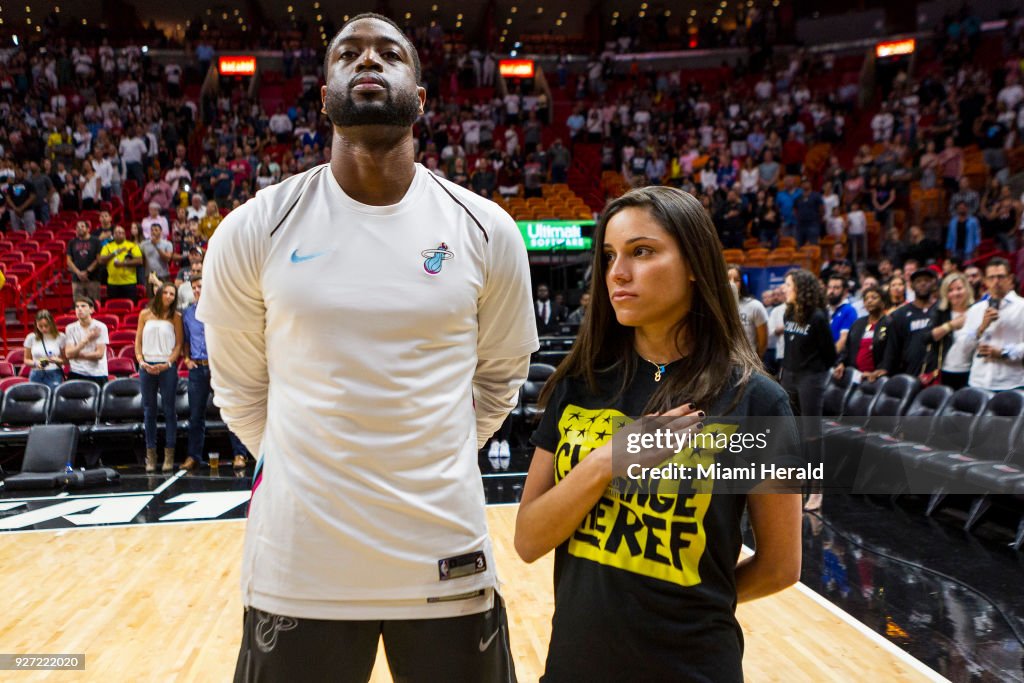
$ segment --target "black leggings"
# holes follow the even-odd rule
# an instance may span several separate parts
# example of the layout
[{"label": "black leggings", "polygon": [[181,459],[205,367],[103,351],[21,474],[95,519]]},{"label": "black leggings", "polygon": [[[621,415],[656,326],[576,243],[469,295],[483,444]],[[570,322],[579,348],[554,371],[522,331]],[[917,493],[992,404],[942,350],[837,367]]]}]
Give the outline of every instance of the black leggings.
[{"label": "black leggings", "polygon": [[941,373],[940,380],[941,384],[949,386],[955,391],[967,386],[970,372],[950,372],[942,371]]},{"label": "black leggings", "polygon": [[830,371],[814,372],[796,372],[785,370],[782,377],[782,384],[789,396],[794,415],[806,417],[820,417],[823,413],[824,392],[830,375]]},{"label": "black leggings", "polygon": [[[816,419],[799,419],[800,435],[805,448],[804,457],[811,465],[823,462],[821,434],[821,419],[823,412],[824,393],[831,371],[813,372],[795,372],[784,369],[782,382],[783,388],[787,391],[794,414],[801,418],[818,418]],[[812,482],[808,488],[811,493],[821,493],[821,482]]]}]

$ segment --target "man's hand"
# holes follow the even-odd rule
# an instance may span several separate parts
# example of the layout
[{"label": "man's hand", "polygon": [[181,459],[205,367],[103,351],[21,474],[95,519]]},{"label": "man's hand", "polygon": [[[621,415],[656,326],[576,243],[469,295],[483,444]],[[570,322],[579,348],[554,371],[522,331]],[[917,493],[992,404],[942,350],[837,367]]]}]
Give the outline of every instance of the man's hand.
[{"label": "man's hand", "polygon": [[985,310],[981,324],[979,325],[978,332],[979,336],[992,324],[998,321],[999,317],[999,311],[995,308],[990,307]]},{"label": "man's hand", "polygon": [[988,344],[980,344],[977,353],[981,356],[991,360],[1001,358],[1003,349],[999,346]]},{"label": "man's hand", "polygon": [[198,366],[199,365],[190,358],[185,359],[185,365],[187,369],[191,370],[197,368]]}]

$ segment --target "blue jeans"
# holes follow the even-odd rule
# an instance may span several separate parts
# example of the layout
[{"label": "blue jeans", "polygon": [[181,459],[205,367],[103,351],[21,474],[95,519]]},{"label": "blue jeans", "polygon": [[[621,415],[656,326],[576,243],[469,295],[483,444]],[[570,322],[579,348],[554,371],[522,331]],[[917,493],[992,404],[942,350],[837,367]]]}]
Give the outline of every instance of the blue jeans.
[{"label": "blue jeans", "polygon": [[798,248],[807,244],[819,245],[821,226],[819,223],[798,223],[797,228],[797,238]]},{"label": "blue jeans", "polygon": [[157,395],[158,389],[161,397],[162,409],[166,424],[166,433],[165,446],[172,449],[175,444],[177,425],[177,420],[175,408],[177,383],[177,368],[173,366],[153,376],[144,370],[140,371],[140,381],[143,401],[144,425],[146,448],[157,448]]},{"label": "blue jeans", "polygon": [[188,391],[190,411],[187,455],[200,463],[205,462],[204,454],[206,419],[206,410],[210,392],[210,370],[208,366],[199,366],[189,370],[188,383]]},{"label": "blue jeans", "polygon": [[44,384],[55,390],[63,381],[63,373],[59,368],[45,370],[35,369],[30,372],[29,381]]}]

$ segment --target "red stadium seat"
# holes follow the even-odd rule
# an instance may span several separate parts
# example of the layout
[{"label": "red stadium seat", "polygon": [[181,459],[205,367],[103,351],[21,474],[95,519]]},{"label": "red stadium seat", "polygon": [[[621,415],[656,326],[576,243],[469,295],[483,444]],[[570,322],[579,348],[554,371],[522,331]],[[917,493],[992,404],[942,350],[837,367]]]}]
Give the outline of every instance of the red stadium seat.
[{"label": "red stadium seat", "polygon": [[108,313],[98,313],[93,315],[94,319],[107,325],[109,331],[114,331],[119,327],[120,323],[119,316]]},{"label": "red stadium seat", "polygon": [[126,345],[130,345],[134,346],[136,338],[136,329],[131,329],[123,328],[110,333],[110,345],[119,347]]},{"label": "red stadium seat", "polygon": [[0,392],[6,392],[10,387],[18,384],[25,383],[28,381],[25,377],[19,377],[10,377],[0,380]]},{"label": "red stadium seat", "polygon": [[56,317],[55,321],[59,329],[63,329],[67,326],[77,321],[77,316],[73,314],[64,314]]},{"label": "red stadium seat", "polygon": [[17,376],[17,373],[13,364],[9,362],[0,362],[0,379]]},{"label": "red stadium seat", "polygon": [[132,313],[135,307],[135,303],[129,299],[110,299],[103,303],[102,310],[105,313],[115,314],[119,316]]},{"label": "red stadium seat", "polygon": [[135,364],[134,359],[121,357],[116,357],[107,360],[108,366],[108,373],[116,377],[130,377],[137,370]]}]

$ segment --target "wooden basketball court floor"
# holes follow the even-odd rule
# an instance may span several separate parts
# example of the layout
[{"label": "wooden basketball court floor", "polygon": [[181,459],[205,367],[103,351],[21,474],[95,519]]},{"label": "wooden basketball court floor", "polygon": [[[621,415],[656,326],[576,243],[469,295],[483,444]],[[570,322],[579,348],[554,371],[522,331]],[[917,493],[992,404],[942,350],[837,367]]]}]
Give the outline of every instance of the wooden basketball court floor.
[{"label": "wooden basketball court floor", "polygon": [[[85,653],[85,671],[0,672],[1,681],[231,681],[240,636],[241,616],[239,569],[245,521],[232,521],[99,527],[0,534],[0,573],[5,587],[5,616],[0,622],[0,653]],[[804,586],[798,585],[774,596],[739,606],[738,615],[746,636],[745,673],[748,681],[935,681],[944,679]],[[489,506],[488,517],[508,608],[513,652],[519,681],[536,681],[543,670],[552,608],[552,556],[527,566],[513,553],[512,538],[517,505]],[[372,681],[391,681],[380,650]]]}]

